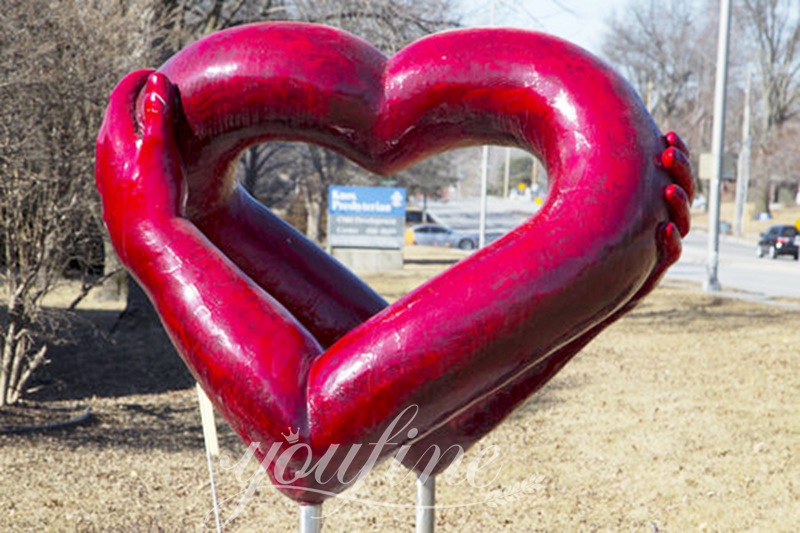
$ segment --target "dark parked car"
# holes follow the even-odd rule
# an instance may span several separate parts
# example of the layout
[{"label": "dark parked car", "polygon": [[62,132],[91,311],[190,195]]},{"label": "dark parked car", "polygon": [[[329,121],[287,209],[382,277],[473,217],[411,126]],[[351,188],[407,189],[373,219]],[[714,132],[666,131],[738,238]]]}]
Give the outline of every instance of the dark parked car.
[{"label": "dark parked car", "polygon": [[765,233],[761,234],[756,252],[758,257],[763,257],[766,255],[774,259],[781,255],[791,255],[797,261],[800,248],[800,233],[794,226],[786,225],[776,225],[770,227]]}]

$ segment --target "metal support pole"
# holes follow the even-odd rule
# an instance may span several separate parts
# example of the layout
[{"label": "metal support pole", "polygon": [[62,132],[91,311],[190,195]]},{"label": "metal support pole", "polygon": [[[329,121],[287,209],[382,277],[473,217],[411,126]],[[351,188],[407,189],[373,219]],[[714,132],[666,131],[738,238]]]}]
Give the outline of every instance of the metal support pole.
[{"label": "metal support pole", "polygon": [[712,140],[712,174],[709,195],[710,199],[709,208],[709,229],[707,277],[704,283],[704,290],[714,292],[721,290],[718,278],[719,250],[720,189],[723,154],[728,53],[730,22],[730,0],[721,0],[715,92]]},{"label": "metal support pole", "polygon": [[322,529],[322,504],[318,504],[314,505],[301,505],[299,517],[300,519],[300,533],[320,533]]},{"label": "metal support pole", "polygon": [[435,476],[422,474],[417,480],[416,528],[415,533],[433,533],[435,521]]},{"label": "metal support pole", "polygon": [[[478,248],[481,249],[486,245],[486,227],[488,187],[488,169],[489,149],[488,145],[484,145],[482,153],[481,182],[481,193],[479,223]],[[496,0],[492,0],[491,7],[490,26],[494,26],[495,22],[495,16]]]},{"label": "metal support pole", "polygon": [[216,529],[217,533],[222,532],[219,506],[214,475],[212,457],[219,457],[219,447],[215,421],[214,409],[210,400],[201,387],[197,382],[196,388],[203,430],[207,462],[215,521]]},{"label": "metal support pole", "polygon": [[486,144],[483,148],[483,152],[481,172],[481,196],[479,222],[479,239],[478,248],[484,248],[486,241],[485,237],[486,229],[488,186],[488,168],[489,148]]},{"label": "metal support pole", "polygon": [[196,387],[198,397],[198,401],[201,417],[201,421],[206,449],[211,457],[219,457],[219,447],[215,421],[215,416],[213,406],[210,400],[197,382]]},{"label": "metal support pole", "polygon": [[504,177],[503,198],[507,199],[509,195],[510,169],[510,160],[511,148],[506,146],[505,153],[505,160]]}]

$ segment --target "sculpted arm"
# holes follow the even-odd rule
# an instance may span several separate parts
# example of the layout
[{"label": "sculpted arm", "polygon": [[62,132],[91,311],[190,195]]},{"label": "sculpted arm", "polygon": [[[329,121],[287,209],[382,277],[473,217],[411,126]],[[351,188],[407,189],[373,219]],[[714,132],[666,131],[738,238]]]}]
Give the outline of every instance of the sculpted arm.
[{"label": "sculpted arm", "polygon": [[[113,243],[122,261],[144,288],[156,307],[167,331],[199,381],[222,413],[235,414],[227,419],[248,421],[257,416],[278,434],[288,426],[304,426],[305,402],[304,385],[310,360],[322,350],[311,334],[279,303],[249,278],[182,215],[185,198],[182,162],[174,140],[173,124],[176,101],[175,90],[163,76],[140,70],[127,76],[113,92],[98,141],[96,179],[103,201],[104,218]],[[141,135],[134,118],[135,100],[143,86],[145,93],[144,114]],[[236,429],[248,434],[247,423]],[[263,354],[275,354],[274,359],[263,358]]]}]

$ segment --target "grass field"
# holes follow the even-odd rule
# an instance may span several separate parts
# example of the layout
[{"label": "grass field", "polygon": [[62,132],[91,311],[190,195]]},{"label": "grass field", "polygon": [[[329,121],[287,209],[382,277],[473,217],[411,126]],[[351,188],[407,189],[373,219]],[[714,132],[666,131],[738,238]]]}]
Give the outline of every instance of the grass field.
[{"label": "grass field", "polygon": [[[703,294],[692,288],[666,287],[656,290],[637,310],[610,328],[574,359],[553,381],[467,454],[464,461],[480,463],[496,451],[499,458],[467,479],[463,468],[438,483],[437,531],[795,531],[800,520],[800,315],[786,310]],[[213,528],[212,503],[196,398],[191,379],[158,330],[99,336],[86,331],[79,345],[57,349],[37,391],[23,405],[0,412],[0,427],[68,417],[91,405],[94,422],[65,430],[0,436],[0,531],[155,531],[200,530]],[[219,420],[222,456],[213,462],[225,531],[293,531],[297,527],[296,506],[274,489],[253,462],[241,464],[246,448]],[[324,505],[326,531],[412,531],[414,479],[390,460],[371,473],[363,483]],[[460,257],[456,251],[413,249],[404,271],[368,276],[368,281],[393,300]],[[112,325],[119,307],[94,305],[90,299],[81,314],[104,330]]]}]

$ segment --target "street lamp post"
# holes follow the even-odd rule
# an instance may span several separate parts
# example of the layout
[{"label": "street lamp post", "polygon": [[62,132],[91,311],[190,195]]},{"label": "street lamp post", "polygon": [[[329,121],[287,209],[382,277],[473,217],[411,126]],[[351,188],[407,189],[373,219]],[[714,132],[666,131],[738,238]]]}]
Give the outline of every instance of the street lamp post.
[{"label": "street lamp post", "polygon": [[712,171],[709,195],[709,229],[707,277],[704,283],[704,290],[715,293],[721,289],[718,277],[719,251],[720,188],[720,179],[722,168],[724,137],[728,53],[730,22],[730,0],[721,0],[718,45],[712,139]]}]

